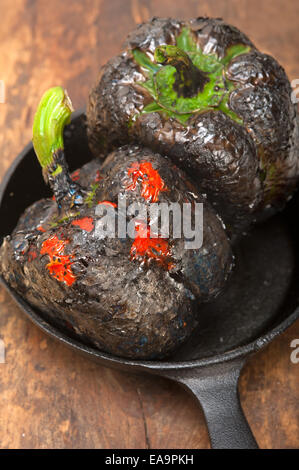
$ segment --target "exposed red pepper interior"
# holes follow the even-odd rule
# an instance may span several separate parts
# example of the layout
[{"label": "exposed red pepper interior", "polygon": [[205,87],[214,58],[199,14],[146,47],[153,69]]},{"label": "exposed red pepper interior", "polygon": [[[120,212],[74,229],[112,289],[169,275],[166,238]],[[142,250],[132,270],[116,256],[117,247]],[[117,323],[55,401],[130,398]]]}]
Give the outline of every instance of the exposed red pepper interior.
[{"label": "exposed red pepper interior", "polygon": [[117,204],[109,201],[103,200],[105,201],[100,201],[99,200],[98,205],[106,205],[116,208],[117,206]]},{"label": "exposed red pepper interior", "polygon": [[83,230],[90,232],[94,229],[94,222],[92,218],[90,217],[86,217],[72,221],[72,225],[77,226],[78,226]]},{"label": "exposed red pepper interior", "polygon": [[99,170],[97,170],[96,173],[95,183],[99,182],[102,178],[103,180],[103,177],[101,175]]},{"label": "exposed red pepper interior", "polygon": [[74,171],[71,176],[71,177],[73,181],[78,181],[80,176],[80,170],[79,169],[75,171]]},{"label": "exposed red pepper interior", "polygon": [[141,179],[141,196],[148,201],[154,202],[158,202],[159,193],[163,191],[167,191],[167,188],[163,180],[159,174],[158,171],[153,168],[151,163],[145,161],[140,163],[135,161],[128,170],[128,175],[132,177],[132,182],[127,188],[127,190],[135,190],[137,185],[138,180]]},{"label": "exposed red pepper interior", "polygon": [[37,258],[37,254],[35,250],[31,248],[28,252],[28,261],[30,262]]},{"label": "exposed red pepper interior", "polygon": [[76,278],[71,269],[73,255],[64,255],[64,251],[65,247],[69,242],[68,240],[62,240],[58,239],[57,235],[52,235],[50,238],[43,242],[42,247],[40,251],[41,255],[47,254],[51,260],[47,265],[47,267],[51,276],[55,277],[58,281],[63,282],[70,286],[75,282]]},{"label": "exposed red pepper interior", "polygon": [[136,223],[135,227],[136,237],[131,247],[130,254],[132,260],[143,258],[143,261],[148,261],[152,259],[161,264],[165,268],[169,270],[173,267],[173,263],[170,261],[171,253],[168,241],[167,239],[159,237],[157,238],[150,238],[150,228],[143,223]]}]

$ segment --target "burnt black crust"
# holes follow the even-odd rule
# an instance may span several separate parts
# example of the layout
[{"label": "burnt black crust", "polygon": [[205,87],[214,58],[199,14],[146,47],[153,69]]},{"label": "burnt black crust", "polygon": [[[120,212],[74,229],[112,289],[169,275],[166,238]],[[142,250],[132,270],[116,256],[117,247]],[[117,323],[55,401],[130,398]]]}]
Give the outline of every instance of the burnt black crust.
[{"label": "burnt black crust", "polygon": [[124,48],[130,50],[137,48],[154,53],[156,47],[163,44],[175,44],[176,37],[184,26],[190,28],[194,35],[199,45],[205,54],[214,53],[220,58],[224,57],[227,49],[232,46],[238,44],[242,44],[255,47],[248,37],[235,27],[226,23],[220,18],[214,18],[200,17],[186,21],[180,21],[175,19],[154,17],[147,22],[140,24],[137,28],[129,34],[124,44]]},{"label": "burnt black crust", "polygon": [[228,48],[234,45],[243,44],[255,49],[255,47],[248,37],[237,28],[224,22],[221,18],[213,18],[199,17],[198,19],[193,19],[186,23],[194,33],[199,45],[205,54],[215,53],[220,58],[224,57]]},{"label": "burnt black crust", "polygon": [[291,87],[284,70],[272,56],[253,51],[235,58],[228,68],[227,74],[230,79],[238,83],[238,89],[232,92],[230,99],[230,106],[243,120],[246,128],[254,140],[257,150],[261,167],[266,173],[263,198],[265,203],[270,203],[278,206],[283,204],[286,196],[294,191],[298,179],[299,169],[299,162],[298,155],[299,151],[297,107],[291,101]]},{"label": "burnt black crust", "polygon": [[87,113],[89,122],[87,129],[90,147],[97,156],[104,157],[111,149],[128,143],[128,123],[131,117],[140,111],[144,104],[144,97],[140,87],[136,87],[136,83],[144,79],[137,66],[133,61],[131,55],[125,53],[110,60],[103,67],[96,85],[91,92],[89,100]]},{"label": "burnt black crust", "polygon": [[230,119],[221,112],[209,111],[193,118],[187,127],[172,119],[165,120],[157,113],[145,114],[139,119],[136,134],[145,145],[150,146],[163,154],[170,155],[173,161],[191,175],[199,191],[207,194],[209,199],[214,205],[216,210],[229,225],[232,220],[236,226],[238,222],[242,223],[245,216],[254,212],[261,199],[261,182],[259,178],[259,166],[254,143],[251,137],[244,128]]},{"label": "burnt black crust", "polygon": [[183,23],[177,20],[169,18],[162,18],[154,17],[147,22],[141,24],[129,34],[124,44],[124,48],[130,50],[137,48],[139,48],[144,51],[149,51],[153,54],[157,46],[164,44],[175,44],[175,38],[179,32],[182,24]]}]

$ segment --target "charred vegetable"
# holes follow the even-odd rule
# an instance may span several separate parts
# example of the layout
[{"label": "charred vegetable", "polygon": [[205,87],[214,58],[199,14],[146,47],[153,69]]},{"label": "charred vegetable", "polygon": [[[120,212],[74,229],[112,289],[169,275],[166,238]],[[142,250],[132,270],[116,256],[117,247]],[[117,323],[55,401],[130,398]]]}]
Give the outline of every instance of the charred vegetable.
[{"label": "charred vegetable", "polygon": [[252,220],[262,217],[282,207],[287,198],[293,193],[299,174],[299,143],[296,107],[291,100],[291,86],[283,69],[271,56],[261,53],[243,33],[219,19],[201,18],[188,21],[154,18],[147,23],[140,25],[127,39],[124,52],[111,60],[103,67],[98,81],[91,92],[88,107],[88,131],[91,147],[95,155],[101,156],[120,143],[137,142],[170,157],[175,163],[190,175],[199,190],[206,193],[231,229],[241,228]]},{"label": "charred vegetable", "polygon": [[[207,201],[197,190],[183,172],[177,169],[169,159],[140,146],[125,146],[111,153],[103,164],[98,160],[94,160],[70,175],[64,155],[62,133],[65,124],[69,122],[72,109],[70,101],[65,91],[59,87],[49,90],[43,97],[35,117],[33,142],[45,179],[50,185],[54,194],[53,198],[40,200],[27,209],[20,219],[13,233],[5,238],[0,250],[0,273],[11,286],[32,305],[38,307],[46,317],[60,326],[70,328],[75,335],[107,352],[130,358],[155,358],[168,354],[180,345],[196,327],[200,316],[199,302],[213,299],[222,289],[232,266],[231,249],[221,222]],[[203,203],[203,245],[186,249],[186,239],[157,233],[152,237],[147,211],[143,215],[141,210],[150,209],[152,203],[177,203],[180,208],[186,203],[194,213],[198,203]],[[132,239],[127,234],[128,223],[133,227]],[[116,237],[111,236],[112,229],[117,230]],[[123,223],[127,228],[123,234]]]}]

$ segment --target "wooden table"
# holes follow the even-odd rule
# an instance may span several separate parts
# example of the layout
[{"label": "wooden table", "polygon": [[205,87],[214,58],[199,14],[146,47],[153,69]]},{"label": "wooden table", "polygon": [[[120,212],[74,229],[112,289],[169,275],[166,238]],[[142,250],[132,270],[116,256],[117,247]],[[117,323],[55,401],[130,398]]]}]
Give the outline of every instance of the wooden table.
[{"label": "wooden table", "polygon": [[[209,440],[202,412],[188,395],[176,385],[161,379],[137,378],[93,364],[46,337],[25,318],[9,296],[0,289],[0,336],[6,344],[6,364],[0,364],[0,447],[8,448],[209,448]],[[244,30],[262,51],[271,53],[282,63],[291,79],[299,77],[299,4],[297,0],[185,0],[181,2],[169,0],[92,0],[63,2],[58,0],[0,0],[1,23],[0,34],[0,78],[6,83],[6,103],[0,105],[0,178],[17,154],[31,138],[31,127],[36,106],[42,93],[50,86],[61,84],[67,88],[76,108],[85,105],[89,88],[94,81],[101,64],[118,51],[125,36],[135,25],[153,16],[193,17],[205,15],[221,17]],[[287,332],[250,360],[243,372],[240,384],[241,401],[249,422],[260,446],[267,448],[299,448],[299,365],[290,362],[290,341],[299,337],[299,321]]]}]

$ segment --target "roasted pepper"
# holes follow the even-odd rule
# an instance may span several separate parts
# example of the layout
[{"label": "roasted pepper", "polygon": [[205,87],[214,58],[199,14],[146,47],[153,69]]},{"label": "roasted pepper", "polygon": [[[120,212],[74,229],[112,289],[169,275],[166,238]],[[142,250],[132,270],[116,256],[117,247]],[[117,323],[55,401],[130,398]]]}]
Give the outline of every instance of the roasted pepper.
[{"label": "roasted pepper", "polygon": [[224,220],[231,233],[244,229],[254,220],[261,219],[283,207],[286,201],[294,192],[299,176],[299,139],[297,110],[291,99],[291,86],[284,70],[273,57],[260,52],[244,33],[219,19],[199,18],[188,21],[155,18],[141,25],[129,35],[121,54],[111,59],[102,69],[99,77],[90,94],[87,112],[90,146],[95,155],[102,157],[108,150],[123,143],[136,142],[168,156],[189,175],[200,192],[205,192]]}]

